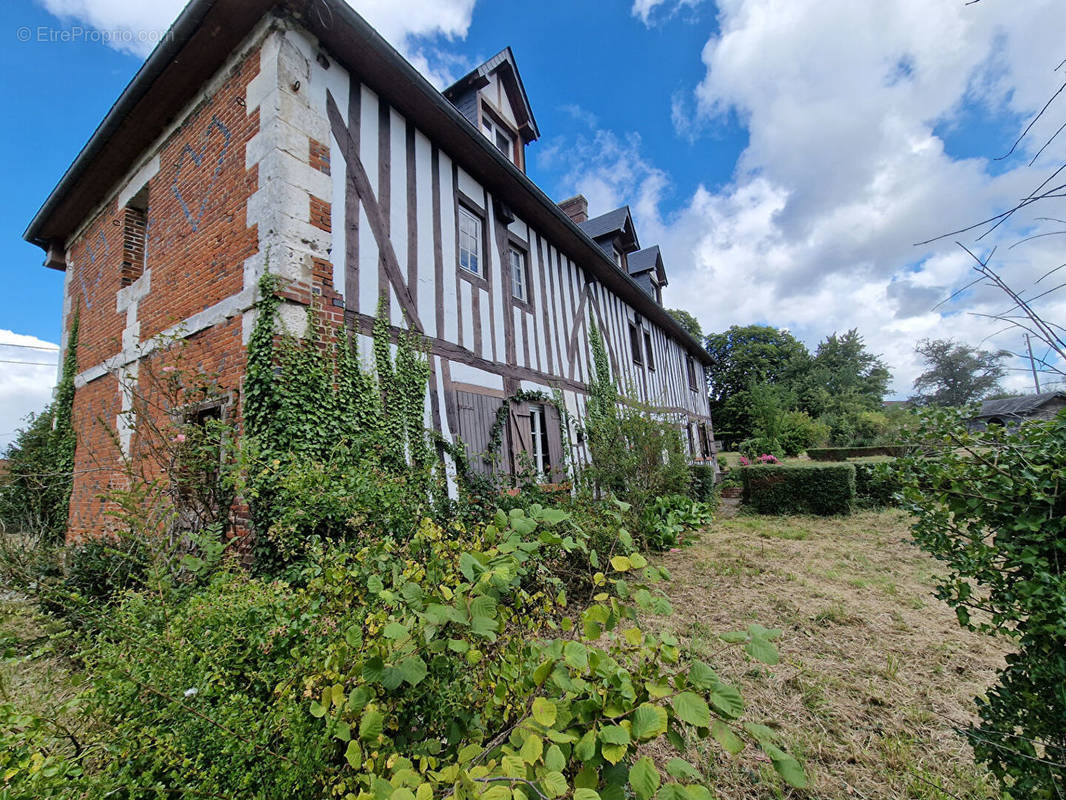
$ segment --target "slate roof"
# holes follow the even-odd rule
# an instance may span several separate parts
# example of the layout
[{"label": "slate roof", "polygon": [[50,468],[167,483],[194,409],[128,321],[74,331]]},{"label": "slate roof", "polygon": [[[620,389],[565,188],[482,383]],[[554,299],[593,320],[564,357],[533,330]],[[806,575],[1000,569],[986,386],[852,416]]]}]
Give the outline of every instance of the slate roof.
[{"label": "slate roof", "polygon": [[[611,211],[578,224],[578,227],[593,239],[598,239],[611,234],[621,234],[626,232],[627,221],[629,232],[634,230],[628,205]],[[636,239],[635,231],[632,238]]]},{"label": "slate roof", "polygon": [[[502,65],[507,65],[514,79],[518,93],[517,97],[511,97],[513,109],[518,117],[519,124],[528,126],[530,134],[529,141],[539,139],[540,133],[532,109],[511,48],[508,46],[447,88],[441,93],[452,102],[465,91],[471,89],[475,90],[488,83],[488,76]],[[518,100],[517,107],[514,101]]]},{"label": "slate roof", "polygon": [[1025,416],[1034,412],[1051,400],[1058,398],[1066,399],[1066,393],[1060,392],[1048,392],[1038,394],[984,401],[977,416],[982,417],[1007,416]]}]

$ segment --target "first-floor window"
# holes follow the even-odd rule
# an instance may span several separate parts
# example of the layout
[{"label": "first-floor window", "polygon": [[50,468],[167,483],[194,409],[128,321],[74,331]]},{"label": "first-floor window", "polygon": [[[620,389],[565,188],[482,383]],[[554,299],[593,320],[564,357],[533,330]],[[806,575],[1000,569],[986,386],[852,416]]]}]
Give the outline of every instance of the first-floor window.
[{"label": "first-floor window", "polygon": [[694,391],[698,389],[696,373],[695,362],[692,356],[688,355],[686,358],[686,369],[688,378],[689,388]]},{"label": "first-floor window", "polygon": [[654,370],[655,366],[652,345],[651,335],[649,331],[644,331],[643,333],[645,354],[646,363],[649,370]]},{"label": "first-floor window", "polygon": [[552,464],[550,459],[546,410],[544,404],[531,404],[530,409],[531,433],[534,465],[538,475],[547,476],[550,472]]},{"label": "first-floor window", "polygon": [[629,322],[629,330],[631,349],[631,355],[633,363],[639,365],[644,365],[644,360],[642,350],[642,338],[640,329],[635,323]]},{"label": "first-floor window", "polygon": [[528,302],[528,295],[526,275],[526,261],[524,253],[516,248],[512,247],[509,250],[509,258],[511,266],[512,276],[512,295],[521,301]]},{"label": "first-floor window", "polygon": [[686,422],[686,429],[689,452],[692,457],[697,457],[692,428],[692,424]]},{"label": "first-floor window", "polygon": [[482,227],[481,220],[467,209],[459,207],[459,266],[464,269],[476,275],[483,276],[483,269],[481,256],[482,238]]}]

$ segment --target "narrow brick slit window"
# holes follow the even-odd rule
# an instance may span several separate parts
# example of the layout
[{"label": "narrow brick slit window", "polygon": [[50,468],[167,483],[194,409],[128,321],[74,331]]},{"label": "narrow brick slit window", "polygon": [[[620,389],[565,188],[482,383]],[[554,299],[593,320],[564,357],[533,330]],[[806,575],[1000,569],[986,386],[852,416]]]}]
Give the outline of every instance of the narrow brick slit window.
[{"label": "narrow brick slit window", "polygon": [[124,208],[122,264],[121,273],[121,286],[128,286],[143,275],[145,268],[147,253],[148,190],[146,185]]}]

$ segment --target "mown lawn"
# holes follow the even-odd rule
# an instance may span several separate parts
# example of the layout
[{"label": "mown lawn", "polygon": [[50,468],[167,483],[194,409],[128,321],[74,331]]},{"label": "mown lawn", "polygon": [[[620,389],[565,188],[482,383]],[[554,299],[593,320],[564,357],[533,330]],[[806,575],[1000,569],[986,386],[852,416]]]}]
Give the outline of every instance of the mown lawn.
[{"label": "mown lawn", "polygon": [[[673,577],[668,591],[675,610],[666,621],[689,646],[737,683],[749,705],[748,719],[775,727],[791,750],[804,761],[812,782],[802,792],[782,786],[767,762],[749,749],[734,758],[709,745],[703,759],[719,798],[809,797],[814,798],[938,798],[989,798],[997,796],[988,777],[973,763],[971,750],[955,730],[971,720],[974,696],[987,688],[1006,651],[1003,643],[960,630],[953,612],[931,594],[938,565],[909,543],[908,520],[902,512],[890,511],[839,518],[735,516],[714,523],[693,546],[662,556]],[[736,647],[723,645],[715,635],[754,623],[785,631],[778,642],[782,662],[771,669],[751,662]]]}]

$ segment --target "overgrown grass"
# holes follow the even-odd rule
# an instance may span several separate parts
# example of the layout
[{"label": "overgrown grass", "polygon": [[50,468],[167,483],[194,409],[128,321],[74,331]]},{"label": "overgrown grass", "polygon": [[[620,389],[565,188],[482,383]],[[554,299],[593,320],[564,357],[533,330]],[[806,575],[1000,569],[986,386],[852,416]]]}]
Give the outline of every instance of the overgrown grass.
[{"label": "overgrown grass", "polygon": [[[767,762],[749,750],[731,758],[710,747],[703,751],[719,799],[782,797],[948,800],[997,797],[995,788],[955,729],[970,722],[974,697],[990,685],[1006,651],[1002,643],[960,630],[953,612],[931,595],[937,565],[910,543],[907,517],[899,511],[858,513],[848,518],[784,517],[739,517],[715,522],[693,547],[661,558],[674,577],[668,590],[676,612],[668,622],[693,651],[730,674],[743,676],[738,687],[757,717],[769,720],[796,754],[804,758],[812,785],[802,792],[782,786]],[[713,632],[744,628],[753,622],[785,630],[779,642],[782,663],[771,668],[756,665],[724,647]]]}]

